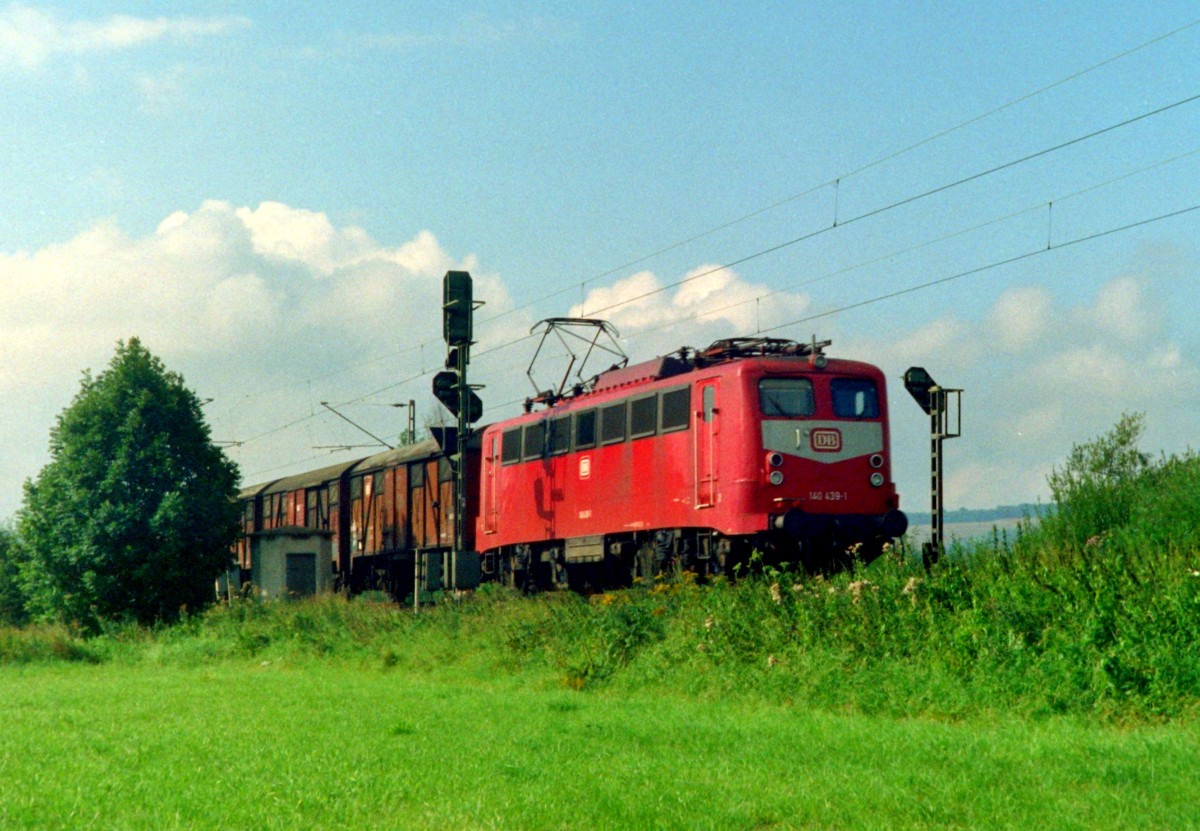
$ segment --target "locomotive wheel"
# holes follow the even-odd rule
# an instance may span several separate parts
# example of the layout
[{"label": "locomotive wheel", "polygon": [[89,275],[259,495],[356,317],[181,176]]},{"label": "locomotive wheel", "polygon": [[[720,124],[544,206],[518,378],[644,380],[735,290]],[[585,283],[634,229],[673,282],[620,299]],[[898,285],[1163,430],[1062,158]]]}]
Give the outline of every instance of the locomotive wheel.
[{"label": "locomotive wheel", "polygon": [[636,581],[639,577],[646,582],[652,581],[659,573],[659,565],[653,543],[647,542],[638,548],[632,559],[630,569],[630,576],[632,581]]},{"label": "locomotive wheel", "polygon": [[520,546],[504,560],[505,584],[512,588],[528,593],[534,590],[531,567],[531,554],[527,546]]}]

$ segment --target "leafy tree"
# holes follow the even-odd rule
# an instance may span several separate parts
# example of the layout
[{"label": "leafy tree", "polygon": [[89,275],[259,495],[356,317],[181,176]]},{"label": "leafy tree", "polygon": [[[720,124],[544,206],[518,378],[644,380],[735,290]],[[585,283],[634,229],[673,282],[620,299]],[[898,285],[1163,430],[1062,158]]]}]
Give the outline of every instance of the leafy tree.
[{"label": "leafy tree", "polygon": [[16,624],[25,621],[24,602],[18,579],[18,552],[15,535],[9,527],[0,525],[0,623]]},{"label": "leafy tree", "polygon": [[213,598],[213,579],[229,564],[238,521],[236,467],[212,442],[196,396],[135,338],[119,344],[110,366],[95,379],[85,371],[79,393],[59,416],[50,434],[51,462],[25,487],[24,502],[18,516],[22,578],[26,605],[37,617],[66,619],[93,628],[101,619],[134,618],[142,622],[175,618],[183,608],[200,608]]}]

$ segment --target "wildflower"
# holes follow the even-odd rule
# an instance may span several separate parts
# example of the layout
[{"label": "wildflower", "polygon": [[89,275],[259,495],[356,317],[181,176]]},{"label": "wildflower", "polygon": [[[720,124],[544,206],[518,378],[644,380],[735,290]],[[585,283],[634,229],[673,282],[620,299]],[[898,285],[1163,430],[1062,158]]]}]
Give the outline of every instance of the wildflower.
[{"label": "wildflower", "polygon": [[1200,577],[1200,570],[1196,570],[1194,569],[1190,571],[1192,577]]},{"label": "wildflower", "polygon": [[779,583],[771,583],[770,590],[771,600],[777,605],[781,604],[783,600],[782,593]]},{"label": "wildflower", "polygon": [[903,587],[901,593],[909,596],[910,602],[915,606],[917,601],[916,592],[917,587],[920,581],[917,577],[914,576],[909,578]]},{"label": "wildflower", "polygon": [[772,654],[767,657],[767,664],[768,668],[772,668],[778,664],[778,659]]},{"label": "wildflower", "polygon": [[706,630],[710,630],[714,627],[715,623],[714,619],[711,615],[707,616],[704,622],[704,627]]},{"label": "wildflower", "polygon": [[707,653],[707,647],[705,643],[699,642],[696,647],[699,652],[703,653]]},{"label": "wildflower", "polygon": [[853,602],[858,602],[864,589],[869,588],[875,588],[869,580],[863,579],[849,583],[847,587],[853,598]]}]

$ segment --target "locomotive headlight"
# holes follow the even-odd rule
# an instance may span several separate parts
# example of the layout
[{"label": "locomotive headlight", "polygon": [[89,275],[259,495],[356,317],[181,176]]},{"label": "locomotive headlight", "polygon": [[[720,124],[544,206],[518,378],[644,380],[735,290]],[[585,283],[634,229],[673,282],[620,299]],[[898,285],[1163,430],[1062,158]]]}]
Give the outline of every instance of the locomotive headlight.
[{"label": "locomotive headlight", "polygon": [[881,487],[884,483],[884,478],[883,474],[879,472],[871,473],[870,482],[873,487]]},{"label": "locomotive headlight", "polygon": [[777,486],[782,484],[784,480],[784,476],[782,472],[778,470],[772,470],[769,476],[769,480],[772,485]]},{"label": "locomotive headlight", "polygon": [[870,466],[873,468],[878,469],[882,467],[884,463],[884,457],[880,454],[873,454],[869,459]]}]

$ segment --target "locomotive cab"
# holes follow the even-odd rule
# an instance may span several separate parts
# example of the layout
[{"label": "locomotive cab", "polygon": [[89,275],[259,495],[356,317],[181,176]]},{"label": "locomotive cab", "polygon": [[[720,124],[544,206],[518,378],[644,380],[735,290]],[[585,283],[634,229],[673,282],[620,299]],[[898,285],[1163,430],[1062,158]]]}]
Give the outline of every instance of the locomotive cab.
[{"label": "locomotive cab", "polygon": [[892,482],[884,378],[876,366],[844,360],[794,361],[762,363],[753,395],[761,436],[761,459],[757,508],[766,513],[768,529],[758,543],[781,559],[797,558],[810,568],[839,567],[855,559],[868,562],[880,554],[885,543],[903,534],[908,527]]}]

